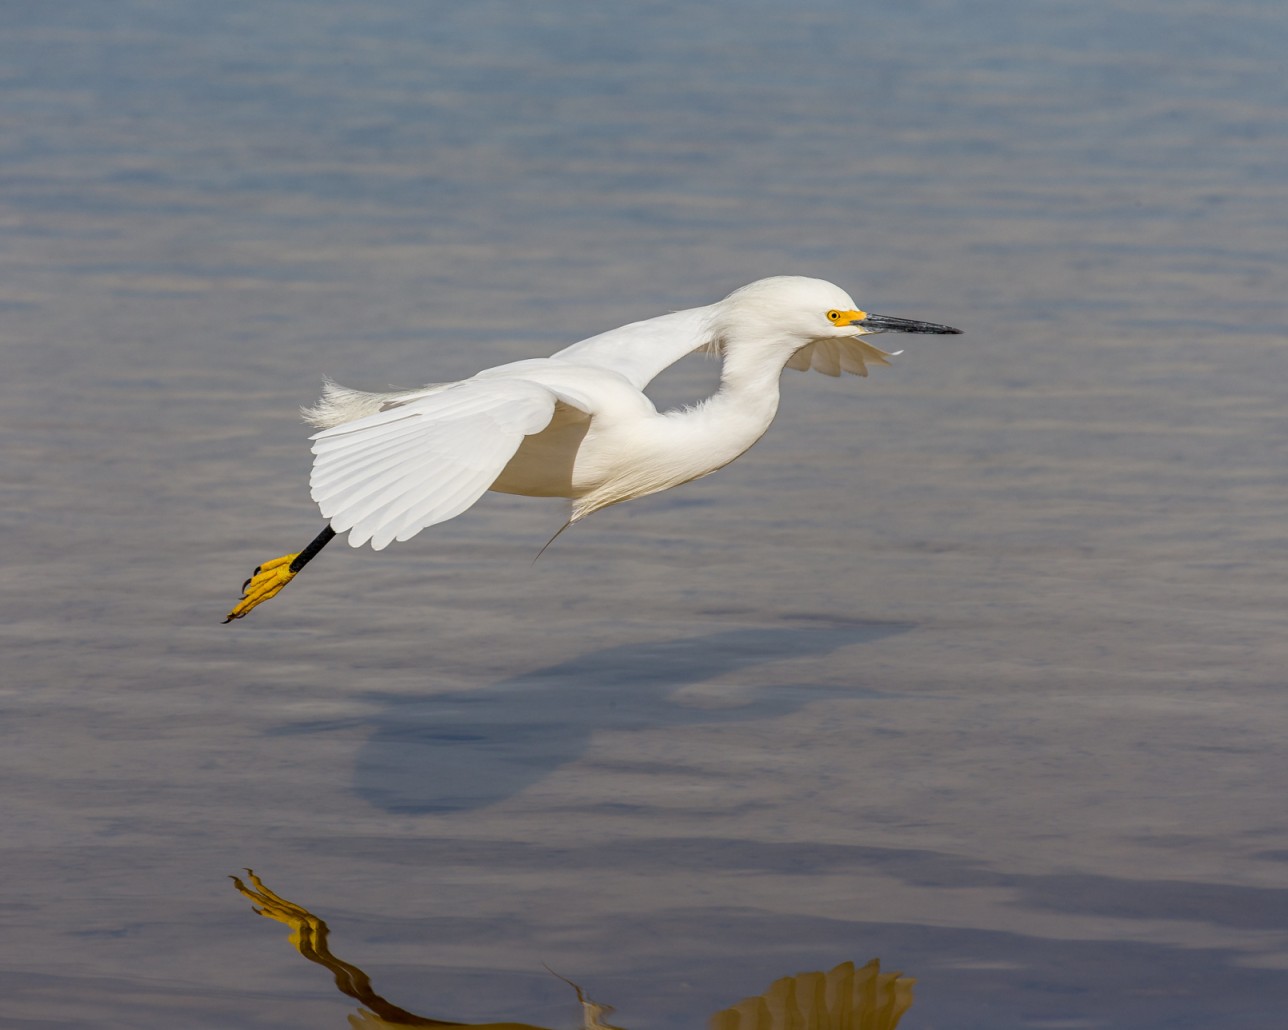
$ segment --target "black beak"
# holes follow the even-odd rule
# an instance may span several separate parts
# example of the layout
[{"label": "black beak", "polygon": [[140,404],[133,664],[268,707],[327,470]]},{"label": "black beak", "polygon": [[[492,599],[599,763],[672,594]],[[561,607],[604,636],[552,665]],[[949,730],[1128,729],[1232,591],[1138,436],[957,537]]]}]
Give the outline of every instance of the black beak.
[{"label": "black beak", "polygon": [[869,330],[871,332],[890,332],[932,334],[961,334],[962,330],[948,326],[934,323],[868,313],[866,318],[853,324]]}]

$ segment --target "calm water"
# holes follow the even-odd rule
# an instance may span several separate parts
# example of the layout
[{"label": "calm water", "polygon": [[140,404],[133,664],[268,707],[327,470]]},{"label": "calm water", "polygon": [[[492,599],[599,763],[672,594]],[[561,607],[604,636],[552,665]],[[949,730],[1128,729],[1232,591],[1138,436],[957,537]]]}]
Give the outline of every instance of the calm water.
[{"label": "calm water", "polygon": [[[330,947],[399,1009],[441,1019],[579,1026],[574,982],[631,1030],[693,1027],[786,976],[871,960],[917,981],[900,1028],[1272,1028],[1288,1009],[1288,373],[1288,21],[1278,0],[645,4],[10,0],[0,26],[0,427],[4,428],[2,1023],[15,1026],[343,1028],[359,1008],[227,879],[251,866],[271,891],[330,925]],[[379,555],[334,544],[282,597],[233,627],[219,623],[254,563],[304,545],[318,529],[298,408],[326,376],[372,388],[454,378],[784,272],[829,277],[876,311],[961,325],[964,337],[911,339],[895,367],[844,382],[787,372],[779,423],[752,453],[712,479],[598,515],[531,560],[563,518],[559,504],[491,496],[465,517]],[[696,360],[659,383],[659,397],[685,401],[710,385],[711,368]]]}]

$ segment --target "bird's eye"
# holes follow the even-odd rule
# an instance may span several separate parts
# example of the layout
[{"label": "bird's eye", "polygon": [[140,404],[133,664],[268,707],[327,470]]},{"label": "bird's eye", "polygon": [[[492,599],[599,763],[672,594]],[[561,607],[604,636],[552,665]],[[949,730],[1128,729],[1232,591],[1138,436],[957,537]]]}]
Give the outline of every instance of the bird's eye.
[{"label": "bird's eye", "polygon": [[836,323],[841,318],[841,313],[837,310],[831,310],[827,312],[826,316],[831,322]]}]

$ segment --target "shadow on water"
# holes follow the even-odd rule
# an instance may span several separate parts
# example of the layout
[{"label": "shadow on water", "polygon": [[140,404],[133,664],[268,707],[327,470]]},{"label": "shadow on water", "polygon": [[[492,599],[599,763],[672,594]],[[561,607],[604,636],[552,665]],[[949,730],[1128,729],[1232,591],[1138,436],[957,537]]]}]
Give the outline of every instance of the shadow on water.
[{"label": "shadow on water", "polygon": [[[847,961],[826,972],[802,973],[777,980],[764,993],[746,999],[709,1017],[709,1030],[795,1030],[804,1026],[820,1030],[893,1030],[913,1003],[914,980],[896,972],[881,972],[876,958],[859,968]],[[328,969],[341,993],[358,1001],[362,1007],[347,1020],[352,1027],[447,1026],[471,1026],[486,1030],[543,1030],[533,1025],[515,1022],[470,1024],[419,1015],[399,1007],[376,992],[368,975],[360,968],[337,957],[330,949],[328,925],[322,919],[271,891],[251,870],[246,870],[249,885],[238,877],[231,877],[237,890],[254,903],[256,913],[285,924],[290,930],[290,942],[304,958]],[[591,1000],[578,985],[566,980],[582,1008],[582,1030],[623,1030],[606,1021],[614,1009]]]},{"label": "shadow on water", "polygon": [[512,796],[584,754],[593,733],[765,719],[790,713],[821,697],[879,697],[880,693],[855,686],[789,685],[751,689],[737,707],[703,708],[682,704],[673,697],[681,689],[765,663],[819,656],[907,631],[910,625],[897,623],[818,623],[810,621],[779,627],[730,630],[699,637],[615,646],[512,677],[483,689],[421,697],[369,693],[367,697],[379,710],[363,719],[287,725],[271,731],[274,735],[323,732],[368,723],[374,730],[356,759],[355,790],[363,799],[386,811],[410,815],[479,809]]}]

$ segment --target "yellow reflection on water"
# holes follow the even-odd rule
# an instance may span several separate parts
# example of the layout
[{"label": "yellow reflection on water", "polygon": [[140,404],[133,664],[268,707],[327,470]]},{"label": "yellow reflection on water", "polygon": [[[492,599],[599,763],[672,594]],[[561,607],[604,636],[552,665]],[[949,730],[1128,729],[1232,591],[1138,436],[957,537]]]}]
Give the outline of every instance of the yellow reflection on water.
[{"label": "yellow reflection on water", "polygon": [[[915,980],[896,972],[881,973],[877,958],[860,967],[846,961],[827,972],[807,972],[776,980],[764,993],[743,1000],[709,1018],[711,1030],[894,1030],[913,1002]],[[238,891],[253,902],[256,913],[289,926],[291,944],[307,959],[330,970],[340,991],[365,1006],[349,1017],[350,1026],[356,1030],[406,1026],[437,1027],[471,1026],[484,1030],[550,1030],[526,1023],[466,1023],[421,1016],[396,1006],[375,992],[367,973],[330,953],[327,924],[309,911],[275,894],[248,868],[249,885],[237,876],[230,877]],[[604,1021],[613,1009],[590,1000],[578,985],[565,979],[582,1005],[582,1030],[623,1030]]]},{"label": "yellow reflection on water", "polygon": [[827,972],[802,973],[775,981],[763,994],[749,998],[712,1016],[709,1022],[710,1030],[874,1030],[893,1030],[913,1003],[913,987],[917,981],[897,972],[881,973],[877,958],[860,967],[848,961]]}]

